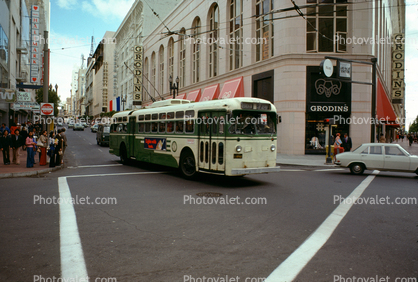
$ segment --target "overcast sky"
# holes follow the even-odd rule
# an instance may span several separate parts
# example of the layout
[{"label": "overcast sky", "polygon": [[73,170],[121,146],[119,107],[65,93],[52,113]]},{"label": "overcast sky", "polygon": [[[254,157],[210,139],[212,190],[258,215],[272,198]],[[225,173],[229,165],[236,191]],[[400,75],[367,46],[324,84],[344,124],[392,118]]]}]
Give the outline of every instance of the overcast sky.
[{"label": "overcast sky", "polygon": [[[86,59],[90,51],[91,36],[94,35],[96,43],[104,36],[106,31],[116,31],[135,0],[57,0],[51,1],[51,26],[50,39],[51,58],[50,83],[54,85],[58,83],[58,91],[63,101],[70,96],[72,68],[81,66],[81,53]],[[406,67],[405,71],[406,85],[405,98],[407,119],[406,126],[418,116],[418,8],[418,0],[406,0]],[[147,2],[152,5],[152,1]],[[86,60],[83,65],[86,66]],[[395,0],[388,0],[395,2]]]}]

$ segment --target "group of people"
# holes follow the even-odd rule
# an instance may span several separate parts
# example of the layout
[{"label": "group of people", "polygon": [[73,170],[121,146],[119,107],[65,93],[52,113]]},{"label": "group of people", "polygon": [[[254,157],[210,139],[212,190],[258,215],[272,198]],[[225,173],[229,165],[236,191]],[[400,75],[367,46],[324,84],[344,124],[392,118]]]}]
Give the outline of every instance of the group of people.
[{"label": "group of people", "polygon": [[352,147],[352,142],[351,137],[348,136],[348,133],[345,133],[343,138],[341,138],[341,134],[340,133],[336,133],[336,139],[335,137],[334,147],[337,148],[341,147],[344,148],[344,151],[347,152],[351,151]]},{"label": "group of people", "polygon": [[[3,123],[0,129],[0,149],[3,155],[3,161],[4,165],[8,165],[12,164],[20,165],[20,152],[26,150],[27,154],[26,168],[32,168],[36,162],[35,157],[38,152],[40,166],[46,166],[49,162],[49,167],[54,167],[63,164],[63,158],[65,150],[67,146],[67,138],[65,134],[65,128],[58,129],[57,131],[51,131],[48,138],[47,130],[41,130],[39,126],[28,124],[17,125],[10,129]],[[10,160],[10,155],[12,155],[12,163]]]}]

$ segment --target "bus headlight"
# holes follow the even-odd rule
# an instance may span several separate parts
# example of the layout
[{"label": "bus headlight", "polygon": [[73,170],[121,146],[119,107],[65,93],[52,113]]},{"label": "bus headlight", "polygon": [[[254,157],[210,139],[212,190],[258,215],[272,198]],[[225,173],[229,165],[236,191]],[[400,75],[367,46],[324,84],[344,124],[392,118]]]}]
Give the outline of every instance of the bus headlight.
[{"label": "bus headlight", "polygon": [[275,145],[271,145],[271,149],[270,147],[271,151],[275,151],[276,150],[276,146]]},{"label": "bus headlight", "polygon": [[242,151],[242,147],[239,145],[236,146],[236,151],[239,152],[241,152]]}]

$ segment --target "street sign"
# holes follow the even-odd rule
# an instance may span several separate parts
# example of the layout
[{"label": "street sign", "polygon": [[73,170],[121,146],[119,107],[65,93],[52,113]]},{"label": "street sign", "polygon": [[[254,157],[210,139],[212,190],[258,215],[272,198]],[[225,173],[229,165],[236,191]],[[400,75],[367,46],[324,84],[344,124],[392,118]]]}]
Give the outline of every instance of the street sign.
[{"label": "street sign", "polygon": [[12,103],[11,106],[13,110],[38,110],[40,109],[40,105],[38,103],[34,102],[14,102],[16,103]]},{"label": "street sign", "polygon": [[31,100],[31,93],[29,92],[17,92],[17,102],[30,102]]},{"label": "street sign", "polygon": [[352,78],[352,66],[351,62],[337,61],[338,75],[339,78],[343,78],[350,79]]},{"label": "street sign", "polygon": [[54,104],[52,103],[41,103],[41,105],[40,110],[42,115],[54,115]]}]

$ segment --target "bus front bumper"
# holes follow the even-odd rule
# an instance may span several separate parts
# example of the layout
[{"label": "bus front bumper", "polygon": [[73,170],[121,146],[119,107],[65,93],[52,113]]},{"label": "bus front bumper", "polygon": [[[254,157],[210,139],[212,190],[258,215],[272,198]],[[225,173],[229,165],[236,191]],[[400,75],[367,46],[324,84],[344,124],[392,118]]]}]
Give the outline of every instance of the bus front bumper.
[{"label": "bus front bumper", "polygon": [[269,167],[251,168],[240,168],[232,169],[231,171],[231,175],[237,175],[256,174],[267,173],[278,172],[280,171],[280,167],[278,166],[274,167]]}]

